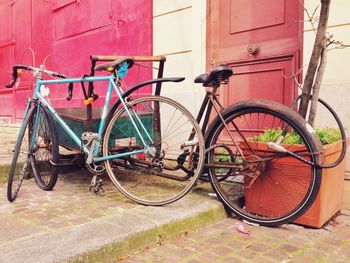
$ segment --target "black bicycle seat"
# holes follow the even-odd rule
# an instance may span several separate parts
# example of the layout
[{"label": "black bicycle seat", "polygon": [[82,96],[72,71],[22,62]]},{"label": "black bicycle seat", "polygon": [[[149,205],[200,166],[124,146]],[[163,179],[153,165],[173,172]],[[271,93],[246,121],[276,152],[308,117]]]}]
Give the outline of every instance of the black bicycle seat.
[{"label": "black bicycle seat", "polygon": [[101,64],[95,67],[95,71],[100,71],[105,70],[110,72],[114,72],[115,70],[120,68],[125,62],[128,63],[128,68],[130,68],[132,67],[134,63],[134,59],[131,57],[120,57],[120,58],[111,62]]},{"label": "black bicycle seat", "polygon": [[233,75],[232,69],[230,67],[223,65],[216,67],[208,74],[206,73],[200,75],[195,78],[194,82],[197,83],[202,83],[204,87],[216,87],[220,86],[220,83],[227,80],[227,79]]}]

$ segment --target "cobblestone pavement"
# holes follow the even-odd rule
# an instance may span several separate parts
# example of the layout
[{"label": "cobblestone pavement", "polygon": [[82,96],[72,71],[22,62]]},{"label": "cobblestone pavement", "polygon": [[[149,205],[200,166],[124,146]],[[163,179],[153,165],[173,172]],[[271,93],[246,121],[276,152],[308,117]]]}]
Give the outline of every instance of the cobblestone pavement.
[{"label": "cobblestone pavement", "polygon": [[[140,246],[134,244],[133,237],[150,240],[155,244],[161,235],[165,236],[169,234],[166,229],[177,231],[174,227],[168,226],[179,224],[179,230],[184,229],[180,222],[188,220],[203,222],[207,211],[220,210],[220,220],[226,217],[221,204],[208,195],[209,185],[199,187],[177,202],[161,207],[149,207],[140,205],[128,199],[117,190],[106,175],[102,177],[105,183],[104,187],[105,193],[99,196],[94,195],[88,191],[91,178],[90,172],[85,171],[76,171],[60,175],[56,186],[53,191],[42,191],[36,185],[33,179],[24,181],[17,198],[14,203],[9,203],[6,198],[6,184],[0,184],[0,263],[35,262],[60,262],[65,260],[83,256],[90,260],[89,257],[95,257],[97,252],[98,260],[92,260],[92,262],[105,262],[112,252],[98,252],[103,248],[113,249],[115,254],[126,255],[118,248],[126,244],[125,252]],[[201,220],[197,216],[201,214],[205,215]]]},{"label": "cobblestone pavement", "polygon": [[50,231],[85,223],[101,217],[110,215],[115,212],[116,204],[118,204],[118,208],[123,209],[129,209],[138,205],[133,202],[128,200],[114,188],[111,182],[104,178],[107,184],[103,188],[107,191],[100,197],[94,195],[88,191],[91,176],[86,170],[78,173],[61,175],[53,191],[43,191],[36,187],[34,179],[24,181],[16,200],[10,204],[6,199],[5,185],[0,186],[1,193],[0,200],[0,216],[16,217],[31,224],[34,224]]},{"label": "cobblestone pavement", "polygon": [[[160,245],[150,247],[136,252],[126,257],[120,258],[116,261],[133,263],[144,262],[188,262],[192,263],[215,262],[257,262],[261,263],[274,262],[350,262],[350,206],[349,197],[343,203],[343,209],[326,225],[320,229],[305,228],[294,224],[287,224],[276,228],[272,228],[248,225],[236,219],[229,218],[211,226],[195,232],[184,233],[183,235],[171,240],[166,241]],[[243,224],[246,230],[251,231],[251,236],[238,232],[236,228],[238,224]],[[350,181],[345,181],[347,195],[348,197],[350,192]]]},{"label": "cobblestone pavement", "polygon": [[0,124],[0,165],[10,164],[10,163],[12,159],[12,151],[16,142],[17,135],[18,131],[18,126],[12,125],[8,125]]},{"label": "cobblestone pavement", "polygon": [[[7,221],[5,218],[12,217],[28,223],[36,225],[43,229],[54,231],[71,226],[87,223],[99,218],[111,216],[128,210],[139,209],[137,211],[157,209],[157,207],[147,207],[138,204],[128,199],[117,190],[109,179],[107,175],[101,176],[104,182],[104,187],[105,192],[100,196],[88,192],[90,181],[92,177],[88,171],[80,171],[73,173],[69,173],[61,175],[53,191],[42,191],[36,185],[34,179],[24,180],[17,198],[13,203],[9,203],[6,198],[6,188],[7,184],[0,184],[0,222]],[[187,197],[197,201],[203,198],[202,193],[197,194],[198,189],[190,194]],[[166,206],[169,207],[176,206],[177,202]],[[2,240],[0,230],[0,244]]]},{"label": "cobblestone pavement", "polygon": [[[166,213],[178,213],[177,207],[182,206],[186,209],[194,210],[196,206],[209,201],[207,195],[197,191],[179,201],[164,208],[155,208],[140,206],[127,199],[115,189],[113,185],[106,179],[105,193],[101,196],[95,196],[87,191],[91,177],[87,171],[76,173],[69,173],[60,176],[54,191],[48,192],[42,191],[37,188],[33,180],[25,180],[17,200],[11,204],[6,201],[6,185],[0,183],[0,262],[47,262],[54,261],[69,250],[67,242],[71,241],[71,246],[76,246],[74,252],[80,253],[84,252],[101,239],[101,231],[110,232],[112,236],[120,233],[130,225],[145,223],[159,225],[158,221],[163,219]],[[115,260],[125,262],[269,262],[350,262],[350,181],[346,181],[345,186],[346,191],[342,211],[331,222],[321,229],[312,229],[292,224],[288,224],[277,228],[270,228],[247,225],[235,219],[229,218],[208,227],[185,232],[173,239],[159,240],[158,245],[146,244],[148,248],[133,252],[129,255]],[[5,136],[7,140],[0,141],[0,159],[3,163],[7,163],[15,140],[16,127],[6,126],[0,126],[1,136]],[[247,230],[252,232],[251,236],[245,235],[236,231],[237,224],[243,224]],[[32,261],[28,260],[34,253],[38,253],[38,260]],[[93,229],[92,225],[96,225],[96,232],[86,233],[87,229]],[[60,233],[55,244],[52,239],[56,233]],[[105,262],[100,258],[97,262]],[[6,260],[5,255],[12,261]],[[80,233],[82,237],[75,237]],[[103,228],[99,222],[104,223]],[[124,215],[129,216],[125,220]],[[79,232],[80,227],[83,232]]]}]

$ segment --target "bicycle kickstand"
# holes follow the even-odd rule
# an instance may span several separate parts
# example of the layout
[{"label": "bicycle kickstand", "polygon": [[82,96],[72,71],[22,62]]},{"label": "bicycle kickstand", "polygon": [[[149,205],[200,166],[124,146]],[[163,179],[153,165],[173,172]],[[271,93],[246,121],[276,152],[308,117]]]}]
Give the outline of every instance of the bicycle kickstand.
[{"label": "bicycle kickstand", "polygon": [[100,178],[98,178],[98,175],[94,174],[90,184],[89,191],[95,194],[96,195],[98,195],[105,192],[102,186],[103,186],[103,180]]}]

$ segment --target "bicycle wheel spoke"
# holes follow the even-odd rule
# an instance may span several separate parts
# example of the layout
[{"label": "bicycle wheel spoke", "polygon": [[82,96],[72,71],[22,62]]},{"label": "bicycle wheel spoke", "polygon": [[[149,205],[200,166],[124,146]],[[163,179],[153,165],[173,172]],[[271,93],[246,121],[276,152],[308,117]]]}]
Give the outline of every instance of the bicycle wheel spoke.
[{"label": "bicycle wheel spoke", "polygon": [[[133,149],[142,148],[141,139],[136,133],[130,118],[125,116],[123,108],[119,109],[114,115],[107,127],[104,137],[103,148],[103,155],[109,155],[113,148],[118,149],[115,144],[121,134],[126,138],[136,137],[132,145],[124,145],[123,150],[124,154],[131,151],[132,156],[123,158],[123,162],[107,161],[106,166],[107,172],[115,186],[125,195],[136,202],[148,205],[161,205],[173,202],[185,195],[192,188],[199,176],[203,165],[204,153],[204,144],[200,129],[194,118],[179,104],[169,99],[161,97],[152,96],[137,99],[132,102],[132,106],[136,111],[145,129],[140,129],[142,137],[146,138],[146,133],[148,133],[154,142],[145,148],[152,151],[142,154],[132,154]],[[194,140],[198,141],[196,153],[191,147],[182,147],[194,129]],[[151,105],[154,107],[144,107],[141,105]],[[121,166],[124,170],[119,170]],[[118,165],[111,165],[114,163]]]},{"label": "bicycle wheel spoke", "polygon": [[14,151],[14,153],[10,170],[9,175],[7,191],[7,197],[10,202],[13,202],[16,198],[18,194],[24,178],[25,178],[30,176],[29,153],[30,155],[29,146],[29,139],[30,135],[31,123],[33,113],[33,109],[31,109],[26,117],[23,122],[18,136],[16,145]]},{"label": "bicycle wheel spoke", "polygon": [[58,168],[51,163],[58,163],[58,147],[57,136],[54,129],[52,117],[45,111],[43,107],[40,107],[39,111],[35,111],[31,127],[32,125],[30,141],[34,139],[32,147],[32,152],[30,156],[31,164],[33,171],[34,176],[36,180],[37,185],[42,189],[47,191],[52,190],[55,185],[57,181],[58,175]]},{"label": "bicycle wheel spoke", "polygon": [[[224,113],[225,122],[235,124],[235,128],[230,130],[232,136],[228,136],[223,123],[217,118],[214,126],[208,137],[208,147],[218,145],[208,152],[209,173],[214,189],[220,198],[230,210],[240,217],[252,222],[264,225],[276,225],[289,222],[305,211],[312,203],[317,194],[320,182],[320,170],[294,158],[290,154],[277,151],[269,147],[268,142],[278,143],[295,154],[316,162],[318,146],[314,139],[307,131],[300,116],[291,113],[287,109],[275,107],[273,111],[268,104],[258,103],[252,107],[240,105]],[[289,131],[283,138],[289,143],[279,142],[286,127]],[[230,138],[238,139],[236,143],[230,142]],[[241,149],[244,155],[242,157],[237,147]],[[303,142],[304,146],[300,145],[298,138]]]}]

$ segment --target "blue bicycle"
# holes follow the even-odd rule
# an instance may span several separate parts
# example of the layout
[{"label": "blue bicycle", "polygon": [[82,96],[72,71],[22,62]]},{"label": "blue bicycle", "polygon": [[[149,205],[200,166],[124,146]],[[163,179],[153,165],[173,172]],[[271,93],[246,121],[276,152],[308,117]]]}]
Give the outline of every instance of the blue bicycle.
[{"label": "blue bicycle", "polygon": [[[13,80],[5,87],[10,88],[14,86],[20,72],[24,70],[32,72],[36,79],[33,97],[27,100],[27,105],[15,148],[9,175],[7,196],[10,203],[15,200],[26,175],[33,175],[38,186],[44,190],[52,190],[56,184],[61,164],[60,144],[59,139],[61,135],[55,127],[58,123],[80,149],[85,158],[86,167],[94,174],[92,182],[98,185],[97,175],[107,172],[114,185],[127,197],[141,204],[148,205],[163,205],[176,201],[190,191],[200,176],[204,162],[204,140],[199,126],[191,114],[180,104],[168,98],[160,96],[149,96],[133,99],[129,92],[133,87],[124,92],[125,88],[122,80],[134,63],[134,59],[130,57],[121,57],[114,61],[96,66],[94,71],[106,71],[110,73],[106,76],[98,76],[78,78],[69,78],[62,74],[47,70],[42,64],[39,68],[23,65],[17,65],[13,67]],[[63,84],[68,84],[68,100],[72,99],[73,89],[73,83],[92,83],[102,81],[108,82],[101,119],[97,131],[88,131],[78,135],[66,123],[51,104],[49,99],[50,93],[50,88],[58,88]],[[184,78],[160,78],[135,85],[139,88],[151,84],[166,82],[180,82]],[[113,90],[118,95],[118,99],[111,108]],[[49,75],[58,78],[45,80],[43,75]],[[88,101],[96,100],[98,96],[94,94]]]}]

